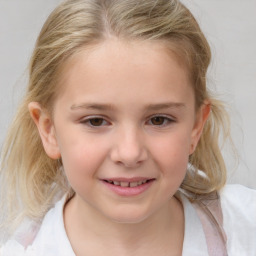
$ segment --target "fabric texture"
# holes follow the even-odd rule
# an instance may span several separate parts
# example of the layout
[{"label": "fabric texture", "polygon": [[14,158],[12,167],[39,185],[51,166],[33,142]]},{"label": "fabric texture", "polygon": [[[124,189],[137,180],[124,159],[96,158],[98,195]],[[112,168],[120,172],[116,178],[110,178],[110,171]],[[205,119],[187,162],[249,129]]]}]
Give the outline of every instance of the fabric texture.
[{"label": "fabric texture", "polygon": [[[185,229],[183,247],[183,256],[196,256],[219,255],[219,248],[214,248],[214,244],[210,241],[215,241],[216,231],[223,235],[224,243],[226,240],[227,255],[232,256],[256,256],[256,191],[239,185],[227,185],[219,194],[220,197],[217,201],[212,199],[206,200],[202,202],[203,205],[192,203],[188,199],[184,194],[180,193],[180,199],[183,205],[185,218]],[[14,238],[8,241],[0,250],[0,256],[75,256],[65,230],[63,218],[63,208],[66,201],[65,195],[46,215],[40,227],[30,223],[23,224]],[[216,230],[212,225],[204,213],[206,205],[208,210],[209,209],[214,218],[213,222],[217,221]],[[216,204],[220,203],[221,208]],[[220,246],[215,243],[215,247]],[[218,212],[220,208],[222,211]]]},{"label": "fabric texture", "polygon": [[205,198],[192,201],[192,204],[196,210],[202,224],[206,240],[209,256],[227,256],[227,242],[226,244],[227,239],[225,231],[223,228],[223,215],[222,210],[219,193],[214,192],[205,197]]}]

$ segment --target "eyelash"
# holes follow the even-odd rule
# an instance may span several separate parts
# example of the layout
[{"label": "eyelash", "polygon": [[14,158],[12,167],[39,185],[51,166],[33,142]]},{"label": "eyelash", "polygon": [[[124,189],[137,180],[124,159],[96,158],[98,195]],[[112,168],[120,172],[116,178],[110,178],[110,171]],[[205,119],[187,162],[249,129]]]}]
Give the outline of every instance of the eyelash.
[{"label": "eyelash", "polygon": [[[171,123],[175,122],[174,118],[170,118],[169,116],[159,114],[157,115],[151,116],[147,122],[147,123],[151,123],[150,125],[152,125],[158,127],[163,127],[167,126]],[[162,124],[152,124],[152,121],[154,118],[161,118],[163,122]]]},{"label": "eyelash", "polygon": [[[158,114],[160,115],[156,115],[152,116],[147,120],[146,125],[150,125],[158,127],[163,127],[167,126],[171,123],[175,122],[175,120],[174,119],[169,117],[169,116]],[[99,127],[106,126],[110,125],[110,121],[109,123],[104,117],[98,116],[94,116],[96,117],[90,117],[82,120],[81,123],[89,126],[95,128]],[[153,125],[152,120],[155,119],[158,118],[162,119],[163,123],[159,124],[154,124]],[[99,125],[95,125],[91,123],[94,121],[100,121]]]},{"label": "eyelash", "polygon": [[[81,120],[81,123],[87,125],[91,127],[100,127],[105,126],[110,124],[110,122],[106,121],[107,120],[103,117],[99,116],[94,116],[96,117],[91,117]],[[92,121],[96,121],[95,120],[101,121],[103,122],[99,125],[94,125],[93,126]],[[102,123],[106,123],[104,124],[102,126]]]}]

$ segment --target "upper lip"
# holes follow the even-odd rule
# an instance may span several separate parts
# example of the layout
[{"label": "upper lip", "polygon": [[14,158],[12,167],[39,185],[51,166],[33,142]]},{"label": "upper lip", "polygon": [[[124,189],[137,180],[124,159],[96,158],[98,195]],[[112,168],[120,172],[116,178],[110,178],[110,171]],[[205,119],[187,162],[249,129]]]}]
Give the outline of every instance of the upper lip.
[{"label": "upper lip", "polygon": [[113,178],[105,178],[101,180],[111,181],[124,182],[138,182],[148,180],[152,180],[156,178],[146,177],[134,177],[130,178],[124,177],[115,177]]}]

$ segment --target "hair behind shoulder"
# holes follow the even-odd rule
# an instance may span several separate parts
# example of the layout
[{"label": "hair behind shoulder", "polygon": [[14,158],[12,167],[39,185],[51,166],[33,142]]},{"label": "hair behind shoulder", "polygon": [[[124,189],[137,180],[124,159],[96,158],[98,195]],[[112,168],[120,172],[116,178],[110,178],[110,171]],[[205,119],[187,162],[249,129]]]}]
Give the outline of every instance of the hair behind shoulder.
[{"label": "hair behind shoulder", "polygon": [[[70,189],[59,161],[50,159],[45,153],[36,127],[29,114],[28,107],[29,102],[35,101],[39,103],[50,112],[53,110],[53,102],[58,93],[61,71],[65,61],[81,50],[102,42],[112,37],[118,38],[123,40],[158,41],[164,42],[166,46],[176,53],[188,68],[196,97],[196,108],[200,107],[207,100],[211,101],[212,110],[196,150],[189,159],[194,171],[189,171],[181,187],[192,193],[203,195],[220,189],[226,183],[226,170],[219,146],[219,135],[224,130],[224,136],[228,136],[228,118],[222,103],[210,96],[206,86],[206,74],[211,58],[211,53],[209,45],[193,16],[187,8],[177,0],[67,0],[60,4],[50,15],[44,25],[38,38],[31,60],[29,70],[29,82],[28,89],[15,117],[6,140],[1,157],[0,184],[0,229],[4,227],[11,232],[23,218],[27,216],[37,221],[41,220],[47,211],[51,207],[55,197],[59,194],[63,194]],[[206,173],[206,178],[199,174],[198,169]]]}]

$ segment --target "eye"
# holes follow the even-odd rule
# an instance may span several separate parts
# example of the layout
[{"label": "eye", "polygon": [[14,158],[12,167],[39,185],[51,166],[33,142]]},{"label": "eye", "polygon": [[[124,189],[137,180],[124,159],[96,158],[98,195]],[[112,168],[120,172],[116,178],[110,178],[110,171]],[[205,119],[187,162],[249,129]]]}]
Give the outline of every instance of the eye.
[{"label": "eye", "polygon": [[154,125],[163,125],[166,120],[167,119],[161,116],[156,116],[158,117],[154,117],[150,119],[150,122]]},{"label": "eye", "polygon": [[151,125],[158,126],[163,126],[167,125],[172,122],[174,122],[174,120],[170,118],[165,116],[162,116],[158,115],[160,116],[155,116],[149,119],[148,123]]},{"label": "eye", "polygon": [[101,126],[104,122],[103,118],[91,118],[93,119],[89,119],[88,122],[91,124],[89,125],[96,126]]},{"label": "eye", "polygon": [[92,118],[88,118],[84,120],[81,121],[81,123],[86,124],[92,127],[97,127],[109,125],[109,121],[108,123],[104,118],[98,117],[94,117]]}]

